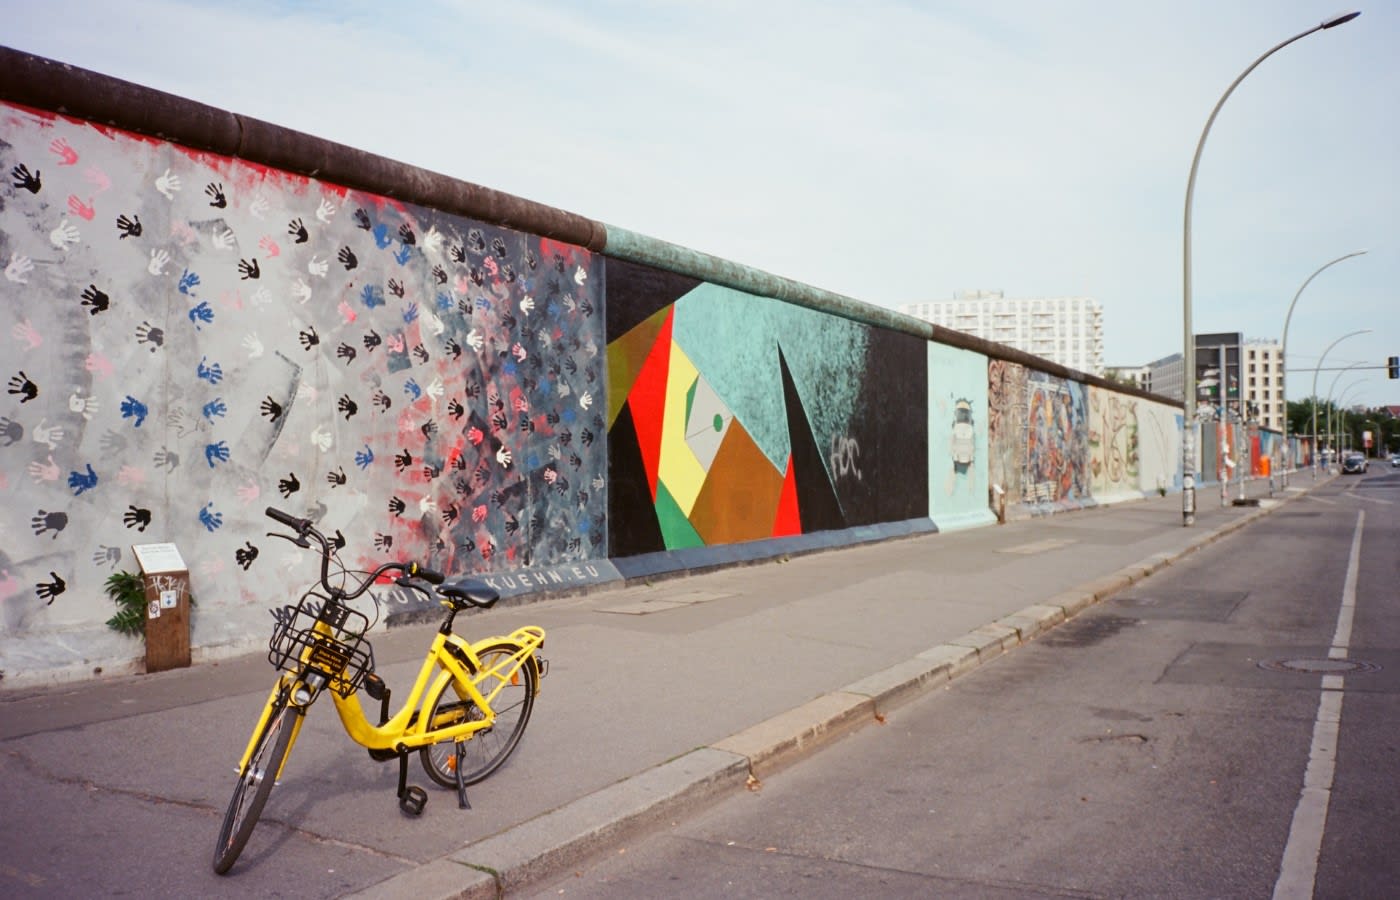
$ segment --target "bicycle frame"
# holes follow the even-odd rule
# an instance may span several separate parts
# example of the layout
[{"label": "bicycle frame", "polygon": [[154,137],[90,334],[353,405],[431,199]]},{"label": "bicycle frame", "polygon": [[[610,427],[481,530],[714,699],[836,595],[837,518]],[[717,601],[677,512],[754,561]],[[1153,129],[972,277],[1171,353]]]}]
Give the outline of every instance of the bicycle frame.
[{"label": "bicycle frame", "polygon": [[[497,716],[490,703],[500,690],[515,678],[521,666],[540,648],[546,635],[537,626],[524,626],[508,636],[494,636],[472,643],[456,635],[437,632],[405,702],[396,714],[381,725],[371,725],[355,691],[343,697],[335,691],[330,692],[341,722],[349,738],[370,749],[403,752],[449,740],[462,740],[493,725]],[[439,728],[433,726],[423,706],[427,698],[436,698],[449,688],[452,682],[462,698],[473,702],[483,717]],[[277,702],[284,692],[290,695],[303,683],[299,676],[284,672],[273,687],[238,766],[238,773],[245,773],[259,736],[267,724]],[[515,651],[501,662],[483,671],[477,649],[500,644],[515,645]],[[485,694],[476,686],[490,677],[496,680],[495,686]],[[299,715],[290,743],[294,747],[305,718]],[[330,627],[317,623],[316,631],[330,637]],[[310,702],[299,708],[304,713]]]}]

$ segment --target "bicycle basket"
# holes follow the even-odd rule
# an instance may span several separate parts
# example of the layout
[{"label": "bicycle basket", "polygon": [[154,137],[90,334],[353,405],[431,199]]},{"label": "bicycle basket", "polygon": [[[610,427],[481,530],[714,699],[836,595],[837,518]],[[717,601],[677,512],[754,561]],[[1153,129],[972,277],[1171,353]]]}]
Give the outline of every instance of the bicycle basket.
[{"label": "bicycle basket", "polygon": [[305,666],[327,675],[329,687],[342,697],[347,697],[358,689],[366,673],[373,670],[372,645],[363,637],[369,626],[368,619],[364,614],[338,603],[330,604],[309,596],[295,606],[287,606],[273,613],[277,623],[269,643],[268,660],[278,669],[299,673]]}]

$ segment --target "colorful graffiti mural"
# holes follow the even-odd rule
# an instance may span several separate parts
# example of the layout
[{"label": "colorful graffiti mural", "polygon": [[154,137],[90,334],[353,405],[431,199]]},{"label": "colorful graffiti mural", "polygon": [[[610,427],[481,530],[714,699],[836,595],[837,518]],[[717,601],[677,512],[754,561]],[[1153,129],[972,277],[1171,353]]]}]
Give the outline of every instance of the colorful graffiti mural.
[{"label": "colorful graffiti mural", "polygon": [[1087,389],[1089,399],[1090,419],[1088,438],[1092,492],[1096,500],[1103,501],[1118,495],[1140,496],[1139,475],[1139,428],[1136,398],[1092,386]]},{"label": "colorful graffiti mural", "polygon": [[453,572],[494,572],[601,557],[606,552],[606,403],[601,260],[578,248],[44,113],[0,105],[1,311],[8,349],[0,490],[9,509],[26,511],[0,552],[5,633],[106,618],[100,584],[113,569],[134,567],[125,550],[134,542],[176,541],[193,568],[200,621],[213,628],[222,607],[282,604],[289,571],[305,560],[264,538],[266,504],[309,515],[348,544],[349,559],[417,558]]},{"label": "colorful graffiti mural", "polygon": [[611,553],[616,557],[787,536],[927,516],[925,472],[907,468],[908,459],[927,457],[924,342],[916,338],[618,260],[607,261]]}]

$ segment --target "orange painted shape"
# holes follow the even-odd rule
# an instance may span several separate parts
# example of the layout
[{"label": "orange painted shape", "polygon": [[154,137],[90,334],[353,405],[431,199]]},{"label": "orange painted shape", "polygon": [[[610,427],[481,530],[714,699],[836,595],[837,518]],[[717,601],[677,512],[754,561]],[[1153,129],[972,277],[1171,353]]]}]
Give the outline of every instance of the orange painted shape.
[{"label": "orange painted shape", "polygon": [[690,521],[707,546],[770,538],[784,486],[783,476],[776,470],[738,420],[730,424],[689,515]]}]

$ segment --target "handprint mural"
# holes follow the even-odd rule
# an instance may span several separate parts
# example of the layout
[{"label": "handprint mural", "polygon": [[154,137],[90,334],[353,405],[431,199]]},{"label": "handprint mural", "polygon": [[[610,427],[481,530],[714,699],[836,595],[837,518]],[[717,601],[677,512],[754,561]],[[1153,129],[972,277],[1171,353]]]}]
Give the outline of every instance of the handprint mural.
[{"label": "handprint mural", "polygon": [[0,566],[29,587],[5,598],[0,634],[105,619],[99,585],[132,543],[175,540],[196,572],[223,571],[215,582],[197,586],[203,618],[238,615],[242,606],[282,602],[285,555],[246,543],[266,530],[261,508],[270,500],[357,539],[350,551],[364,564],[379,556],[374,545],[458,573],[487,573],[592,560],[607,554],[605,369],[600,260],[581,248],[453,216],[23,108],[0,105],[0,172],[4,172],[0,333],[9,336],[0,440],[8,473],[0,494],[34,523],[0,549]]}]

